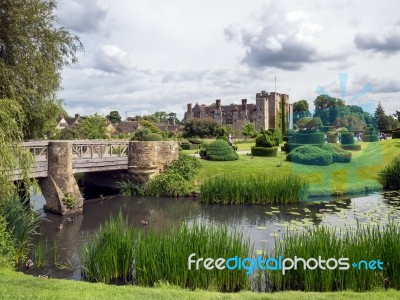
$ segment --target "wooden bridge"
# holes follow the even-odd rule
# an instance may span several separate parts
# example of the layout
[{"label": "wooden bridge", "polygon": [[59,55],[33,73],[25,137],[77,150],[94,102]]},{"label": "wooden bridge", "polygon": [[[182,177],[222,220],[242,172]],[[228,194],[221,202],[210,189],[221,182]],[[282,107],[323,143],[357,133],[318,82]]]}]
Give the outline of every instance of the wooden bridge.
[{"label": "wooden bridge", "polygon": [[[29,173],[30,178],[37,178],[46,201],[46,209],[63,214],[81,212],[83,208],[83,200],[73,174],[78,173],[97,172],[118,170],[124,171],[136,181],[145,183],[152,176],[160,172],[168,165],[177,159],[179,146],[177,142],[171,141],[150,142],[146,141],[97,141],[93,140],[81,141],[37,141],[25,142],[21,144],[30,151],[35,159]],[[21,178],[21,171],[16,171],[13,176],[16,181]],[[70,204],[73,198],[75,205]]]},{"label": "wooden bridge", "polygon": [[[128,170],[129,142],[127,141],[70,141],[70,144],[72,152],[72,173],[80,173],[106,171],[115,170]],[[21,144],[30,151],[34,157],[35,161],[30,171],[30,178],[36,178],[47,177],[49,168],[48,153],[49,141],[34,141],[32,142],[25,142]],[[14,179],[18,179],[20,176],[20,172],[16,171],[14,175]]]}]

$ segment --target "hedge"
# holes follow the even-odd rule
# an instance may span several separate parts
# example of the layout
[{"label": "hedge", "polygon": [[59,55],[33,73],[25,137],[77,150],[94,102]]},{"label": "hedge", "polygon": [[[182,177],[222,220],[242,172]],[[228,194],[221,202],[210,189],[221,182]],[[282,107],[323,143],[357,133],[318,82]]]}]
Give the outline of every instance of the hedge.
[{"label": "hedge", "polygon": [[348,151],[346,151],[337,144],[333,144],[329,143],[328,144],[324,144],[321,148],[324,150],[328,151],[332,154],[333,162],[342,163],[347,163],[351,161],[352,153]]},{"label": "hedge", "polygon": [[265,137],[263,134],[259,134],[256,138],[255,143],[257,148],[258,147],[264,147],[269,148],[275,146],[275,141],[271,141],[270,137],[266,134],[265,133]]},{"label": "hedge", "polygon": [[340,134],[341,144],[344,145],[351,145],[355,143],[354,138],[354,134],[351,132],[346,131],[342,131]]},{"label": "hedge", "polygon": [[363,142],[375,142],[379,141],[379,138],[377,134],[371,135],[364,134],[362,137]]},{"label": "hedge", "polygon": [[312,165],[329,165],[333,163],[333,158],[331,153],[316,146],[307,145],[303,145],[295,149],[285,156],[287,160],[303,164]]},{"label": "hedge", "polygon": [[307,131],[303,131],[295,134],[295,143],[298,144],[321,144],[325,143],[325,135],[323,132]]},{"label": "hedge", "polygon": [[341,145],[341,148],[345,150],[355,150],[353,151],[361,150],[361,145],[357,144],[352,144],[354,145]]},{"label": "hedge", "polygon": [[397,139],[400,138],[400,128],[397,129],[392,132],[392,137],[393,139]]},{"label": "hedge", "polygon": [[200,147],[200,145],[196,144],[181,144],[181,148],[184,150],[192,150],[199,149]]},{"label": "hedge", "polygon": [[269,148],[263,147],[253,147],[255,146],[251,147],[251,154],[254,156],[258,156],[273,157],[277,156],[278,148],[279,147],[273,147]]},{"label": "hedge", "polygon": [[193,144],[202,144],[203,142],[203,140],[196,138],[187,138],[188,141]]}]

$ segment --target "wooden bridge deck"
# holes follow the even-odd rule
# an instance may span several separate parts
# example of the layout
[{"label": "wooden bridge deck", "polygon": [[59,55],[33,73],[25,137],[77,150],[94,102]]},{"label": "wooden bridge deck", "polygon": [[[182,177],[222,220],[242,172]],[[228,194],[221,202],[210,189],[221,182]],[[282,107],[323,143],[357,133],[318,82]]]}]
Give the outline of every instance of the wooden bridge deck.
[{"label": "wooden bridge deck", "polygon": [[[72,169],[73,173],[106,171],[115,170],[123,170],[128,169],[128,165],[129,145],[128,141],[67,141],[71,142],[72,152]],[[33,154],[35,161],[30,171],[30,177],[33,178],[47,177],[49,168],[48,151],[49,141],[35,141],[31,142],[25,142],[21,144]],[[14,180],[21,178],[21,171],[14,171]]]}]

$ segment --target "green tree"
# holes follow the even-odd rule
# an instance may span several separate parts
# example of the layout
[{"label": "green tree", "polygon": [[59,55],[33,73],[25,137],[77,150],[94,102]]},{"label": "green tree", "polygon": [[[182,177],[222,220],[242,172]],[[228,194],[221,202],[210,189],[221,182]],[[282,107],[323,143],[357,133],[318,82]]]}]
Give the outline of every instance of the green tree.
[{"label": "green tree", "polygon": [[384,109],[381,104],[380,101],[375,111],[374,116],[375,123],[377,126],[378,130],[387,130],[391,129],[391,122],[390,118],[386,115]]},{"label": "green tree", "polygon": [[157,122],[164,123],[168,122],[167,121],[167,116],[168,116],[166,112],[164,111],[158,111],[151,115],[155,118],[156,118]]},{"label": "green tree", "polygon": [[28,174],[29,167],[33,163],[33,159],[29,152],[24,149],[21,145],[23,138],[22,126],[25,116],[20,105],[13,100],[7,99],[0,99],[0,170],[2,170],[0,173],[0,203],[10,198],[14,191],[13,178],[12,179],[13,170],[22,170],[22,176],[25,187],[29,187],[30,182]]},{"label": "green tree", "polygon": [[121,121],[121,117],[118,111],[111,111],[109,115],[106,116],[109,120],[111,123],[119,123]]},{"label": "green tree", "polygon": [[5,0],[0,2],[0,43],[4,44],[5,51],[0,59],[0,99],[11,99],[19,103],[25,117],[22,126],[24,137],[29,138],[42,137],[42,132],[46,122],[57,117],[62,110],[57,94],[60,89],[62,68],[76,62],[76,52],[83,48],[77,37],[64,28],[57,27],[55,13],[56,7],[56,0]]},{"label": "green tree", "polygon": [[214,120],[210,119],[192,119],[184,124],[184,136],[187,137],[202,137],[200,138],[209,137],[216,137],[218,133],[217,132],[219,126]]},{"label": "green tree", "polygon": [[306,117],[311,117],[311,114],[309,110],[309,105],[307,101],[305,100],[300,100],[293,103],[293,121],[295,125],[299,119]]},{"label": "green tree", "polygon": [[106,122],[104,117],[96,113],[96,114],[89,116],[85,117],[81,125],[77,125],[82,127],[82,131],[85,137],[89,139],[102,139],[107,138],[107,129]]},{"label": "green tree", "polygon": [[396,121],[400,122],[400,111],[397,111],[396,109],[396,113],[392,115],[398,120]]},{"label": "green tree", "polygon": [[253,123],[249,123],[245,125],[242,130],[242,133],[245,137],[246,140],[249,136],[250,137],[254,138],[253,137],[257,136],[257,132]]},{"label": "green tree", "polygon": [[344,101],[339,98],[334,98],[326,94],[322,94],[317,97],[314,102],[315,108],[314,117],[319,117],[321,120],[324,126],[330,126],[334,124],[339,115],[340,111],[345,105]]}]

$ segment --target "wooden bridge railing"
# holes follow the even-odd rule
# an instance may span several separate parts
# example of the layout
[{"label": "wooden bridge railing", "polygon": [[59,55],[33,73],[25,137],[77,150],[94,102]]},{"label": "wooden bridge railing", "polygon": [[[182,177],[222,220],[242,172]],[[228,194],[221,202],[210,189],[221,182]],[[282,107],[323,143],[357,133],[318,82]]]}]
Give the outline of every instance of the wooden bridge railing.
[{"label": "wooden bridge railing", "polygon": [[[74,173],[81,172],[89,172],[128,169],[129,141],[80,141],[71,141],[72,151],[72,167]],[[35,158],[35,162],[31,169],[30,173],[32,178],[47,177],[48,175],[48,149],[49,141],[33,141],[31,142],[23,142],[22,146],[28,148]],[[14,174],[14,178],[16,179],[20,176],[20,172],[17,170]]]}]

